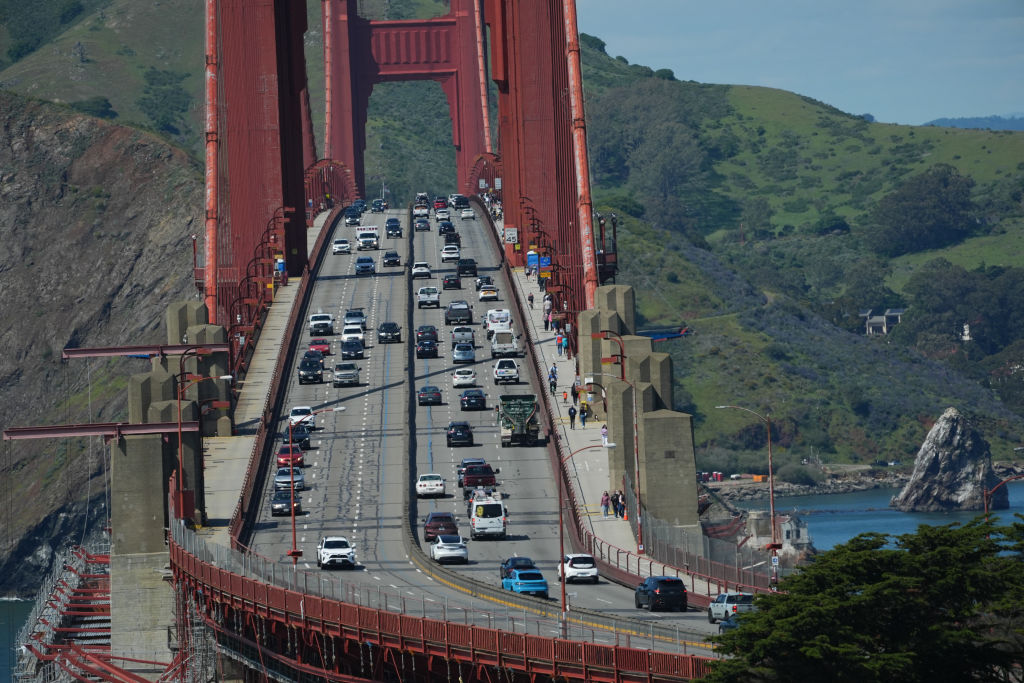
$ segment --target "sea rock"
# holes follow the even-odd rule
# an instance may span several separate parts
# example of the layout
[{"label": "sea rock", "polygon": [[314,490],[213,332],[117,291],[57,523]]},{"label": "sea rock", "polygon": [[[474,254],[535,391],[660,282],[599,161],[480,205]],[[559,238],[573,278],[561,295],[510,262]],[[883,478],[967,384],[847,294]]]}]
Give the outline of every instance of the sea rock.
[{"label": "sea rock", "polygon": [[[984,510],[984,492],[990,490],[1000,481],[992,467],[989,444],[956,408],[951,407],[946,409],[928,434],[917,455],[910,479],[901,492],[892,498],[890,505],[904,512],[917,511]],[[988,509],[1006,509],[1009,505],[1007,492],[1004,486],[993,494]]]}]

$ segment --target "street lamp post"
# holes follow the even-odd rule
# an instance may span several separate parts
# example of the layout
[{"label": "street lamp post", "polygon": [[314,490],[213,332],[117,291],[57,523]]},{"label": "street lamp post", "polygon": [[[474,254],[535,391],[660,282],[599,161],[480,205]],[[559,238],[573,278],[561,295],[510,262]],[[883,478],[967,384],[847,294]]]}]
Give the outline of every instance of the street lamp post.
[{"label": "street lamp post", "polygon": [[185,373],[183,367],[185,355],[207,355],[202,353],[206,349],[195,348],[190,350],[193,354],[182,354],[180,363],[181,371],[178,376],[179,383],[176,394],[177,402],[178,452],[178,488],[177,495],[179,516],[184,515],[183,493],[184,489],[183,470],[183,462],[184,458],[183,447],[182,410],[181,406],[184,395],[188,388],[202,381],[209,380],[230,380],[234,379],[233,375],[211,376],[197,376]]},{"label": "street lamp post", "polygon": [[561,597],[561,608],[563,636],[566,623],[567,607],[565,581],[564,524],[563,511],[565,503],[564,479],[567,474],[564,468],[567,461],[577,454],[590,449],[611,447],[615,444],[602,445],[592,444],[578,449],[560,458],[560,471],[558,476],[559,484],[559,548],[560,552],[559,567],[559,573]]},{"label": "street lamp post", "polygon": [[[303,554],[302,550],[297,548],[296,518],[295,515],[295,471],[294,456],[289,466],[290,476],[290,508],[292,543],[292,547],[287,554],[293,559],[293,569],[297,567],[297,561]],[[315,426],[315,415],[327,412],[341,412],[347,409],[343,406],[338,407],[321,409],[313,411],[307,419],[312,419]],[[289,446],[293,446],[293,423],[289,419],[288,428],[288,440]],[[288,452],[291,453],[290,447]]]},{"label": "street lamp post", "polygon": [[[635,385],[623,377],[619,377],[606,373],[594,373],[595,376],[606,376],[618,379],[631,387],[633,434],[634,466],[634,489],[636,501],[637,540],[637,554],[642,555],[645,551],[643,539],[643,514],[641,500],[638,435],[638,419],[636,395],[637,391]],[[596,383],[592,381],[592,377],[587,376],[587,384],[591,386]],[[605,390],[602,386],[602,396]]]},{"label": "street lamp post", "polygon": [[771,550],[772,561],[771,566],[771,582],[773,586],[778,584],[778,566],[777,551],[782,547],[778,540],[776,522],[774,492],[774,477],[772,455],[772,445],[770,416],[760,414],[750,409],[734,405],[718,405],[715,409],[734,409],[744,411],[755,416],[766,426],[767,436],[768,470],[770,509],[771,544],[767,547]]}]

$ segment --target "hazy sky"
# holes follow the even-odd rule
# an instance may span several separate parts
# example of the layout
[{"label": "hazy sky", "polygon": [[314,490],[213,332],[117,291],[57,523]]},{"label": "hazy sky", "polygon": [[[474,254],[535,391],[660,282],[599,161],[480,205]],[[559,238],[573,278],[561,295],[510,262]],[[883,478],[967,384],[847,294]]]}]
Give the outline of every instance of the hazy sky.
[{"label": "hazy sky", "polygon": [[1024,0],[724,0],[577,0],[579,30],[605,40],[609,56],[623,56],[631,63],[672,69],[677,79],[711,83],[759,85],[778,88],[809,96],[852,114],[870,113],[879,121],[918,125],[935,118],[1024,114]]}]

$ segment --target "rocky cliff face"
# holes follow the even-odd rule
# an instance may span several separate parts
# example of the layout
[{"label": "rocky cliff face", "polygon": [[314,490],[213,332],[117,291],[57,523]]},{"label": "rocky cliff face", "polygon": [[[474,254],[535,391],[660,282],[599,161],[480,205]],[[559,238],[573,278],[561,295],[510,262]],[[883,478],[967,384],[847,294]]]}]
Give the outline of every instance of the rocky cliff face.
[{"label": "rocky cliff face", "polygon": [[[166,304],[196,295],[191,279],[193,232],[200,231],[203,217],[203,179],[201,166],[180,150],[147,133],[80,115],[68,109],[0,91],[0,232],[4,247],[0,252],[0,344],[1,427],[124,420],[126,377],[148,369],[146,359],[102,358],[61,363],[61,350],[67,346],[114,346],[164,342],[163,321]],[[0,448],[0,498],[4,509],[0,531],[0,594],[28,595],[48,569],[47,562],[61,545],[80,543],[107,520],[105,480],[109,472],[109,452],[100,438],[4,442]]]},{"label": "rocky cliff face", "polygon": [[[890,505],[902,511],[984,510],[983,494],[998,483],[999,479],[993,471],[989,444],[969,423],[959,411],[950,406],[943,414],[929,432],[916,457],[913,472],[909,481],[899,494],[892,498]],[[990,510],[1008,508],[1008,496],[1005,487],[997,491],[990,502]]]}]

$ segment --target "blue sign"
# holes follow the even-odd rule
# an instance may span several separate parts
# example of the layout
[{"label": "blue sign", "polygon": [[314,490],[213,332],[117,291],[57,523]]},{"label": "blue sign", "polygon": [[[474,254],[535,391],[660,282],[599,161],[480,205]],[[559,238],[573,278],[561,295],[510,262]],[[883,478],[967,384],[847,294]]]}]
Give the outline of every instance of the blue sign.
[{"label": "blue sign", "polygon": [[541,256],[539,260],[539,264],[540,268],[545,269],[551,269],[551,256]]},{"label": "blue sign", "polygon": [[534,251],[527,251],[527,258],[526,265],[531,268],[536,269],[538,265],[538,254]]}]

